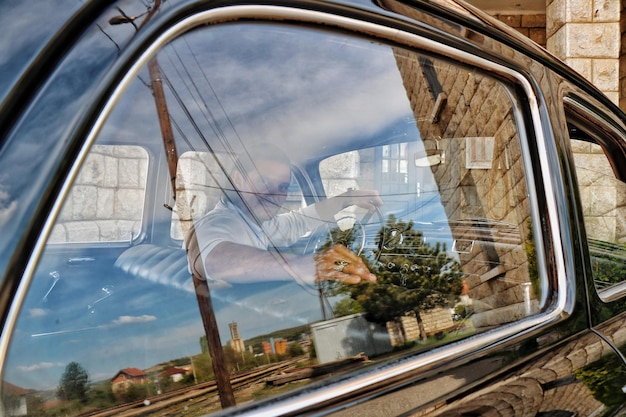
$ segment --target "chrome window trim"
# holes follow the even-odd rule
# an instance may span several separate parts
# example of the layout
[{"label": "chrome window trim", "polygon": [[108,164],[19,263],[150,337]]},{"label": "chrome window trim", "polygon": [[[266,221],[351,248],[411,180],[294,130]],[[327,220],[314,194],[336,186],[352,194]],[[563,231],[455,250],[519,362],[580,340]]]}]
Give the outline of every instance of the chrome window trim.
[{"label": "chrome window trim", "polygon": [[[575,301],[567,298],[576,292],[566,290],[565,257],[558,219],[558,206],[550,166],[548,152],[542,128],[538,101],[530,82],[518,72],[488,60],[417,35],[372,23],[315,11],[278,6],[245,6],[229,6],[202,12],[184,19],[164,31],[137,59],[114,90],[93,126],[74,163],[40,235],[17,291],[0,338],[0,374],[2,373],[12,333],[29,286],[55,221],[84,160],[109,114],[130,83],[151,58],[168,42],[197,26],[246,19],[311,23],[325,27],[346,29],[360,36],[369,36],[428,51],[493,72],[515,81],[523,90],[528,100],[534,133],[537,142],[540,174],[542,172],[550,237],[555,247],[552,271],[556,271],[556,298],[543,312],[504,326],[419,355],[414,358],[407,358],[317,389],[295,391],[292,397],[247,412],[256,416],[273,416],[291,413],[331,400],[336,397],[357,393],[369,386],[447,361],[511,338],[531,333],[568,315],[568,307]],[[530,161],[530,152],[524,131],[520,131],[520,138],[532,219],[540,219],[533,167]],[[544,291],[540,302],[543,306],[548,298],[547,255],[541,239],[536,239],[538,268]],[[533,221],[534,236],[542,236],[540,221]],[[519,121],[520,111],[514,108]]]},{"label": "chrome window trim", "polygon": [[[601,123],[614,133],[618,137],[623,137],[626,130],[626,126],[611,112],[607,111],[606,107],[588,96],[583,97],[577,93],[569,92],[563,98],[566,111],[568,105],[575,108],[589,117],[595,119],[596,123]],[[593,285],[594,289],[602,302],[610,303],[620,299],[626,296],[626,280],[605,289],[599,289],[594,283]],[[616,126],[618,126],[625,132],[618,132]],[[593,282],[593,275],[589,279]],[[624,141],[626,144],[626,136]]]},{"label": "chrome window trim", "polygon": [[622,298],[626,295],[626,281],[616,285],[608,288],[599,290],[596,288],[597,293],[602,301],[608,303],[618,300]]}]

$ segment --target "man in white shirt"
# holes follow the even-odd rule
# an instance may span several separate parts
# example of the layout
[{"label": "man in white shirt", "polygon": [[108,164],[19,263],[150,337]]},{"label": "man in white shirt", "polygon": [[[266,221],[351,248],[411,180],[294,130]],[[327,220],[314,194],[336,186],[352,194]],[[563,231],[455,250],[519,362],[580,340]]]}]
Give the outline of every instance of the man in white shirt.
[{"label": "man in white shirt", "polygon": [[190,259],[194,269],[210,281],[222,281],[228,283],[248,283],[252,282],[297,280],[309,284],[322,280],[335,280],[348,283],[373,282],[376,278],[360,258],[344,246],[337,245],[313,256],[303,256],[273,250],[277,248],[290,246],[307,233],[316,229],[321,225],[335,222],[334,215],[345,207],[356,205],[372,211],[383,204],[376,190],[352,190],[340,195],[294,211],[278,214],[285,202],[291,178],[290,161],[281,151],[270,145],[257,147],[243,158],[237,160],[230,179],[234,189],[221,199],[214,209],[194,224],[196,238],[188,240]]}]

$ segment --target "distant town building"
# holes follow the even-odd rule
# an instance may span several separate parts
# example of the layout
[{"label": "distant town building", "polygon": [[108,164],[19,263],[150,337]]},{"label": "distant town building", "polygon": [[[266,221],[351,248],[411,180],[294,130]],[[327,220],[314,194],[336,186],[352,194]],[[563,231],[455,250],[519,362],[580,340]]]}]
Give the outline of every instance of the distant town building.
[{"label": "distant town building", "polygon": [[112,389],[113,393],[123,392],[127,390],[131,385],[136,384],[145,384],[148,380],[148,374],[145,372],[137,368],[126,368],[121,370],[111,379]]},{"label": "distant town building", "polygon": [[230,322],[229,326],[231,337],[232,338],[228,341],[228,345],[236,352],[241,353],[245,352],[245,345],[243,340],[240,336],[238,328],[238,324],[235,322]]},{"label": "distant town building", "polygon": [[189,372],[185,369],[176,367],[172,367],[167,369],[159,374],[159,378],[163,378],[167,377],[167,378],[171,379],[172,382],[178,382],[182,380],[187,374]]},{"label": "distant town building", "polygon": [[273,352],[273,348],[270,342],[266,341],[262,341],[261,344],[263,353],[267,355],[272,354]]},{"label": "distant town building", "polygon": [[288,341],[284,339],[278,339],[274,341],[274,348],[277,355],[284,355],[287,353],[288,349]]}]

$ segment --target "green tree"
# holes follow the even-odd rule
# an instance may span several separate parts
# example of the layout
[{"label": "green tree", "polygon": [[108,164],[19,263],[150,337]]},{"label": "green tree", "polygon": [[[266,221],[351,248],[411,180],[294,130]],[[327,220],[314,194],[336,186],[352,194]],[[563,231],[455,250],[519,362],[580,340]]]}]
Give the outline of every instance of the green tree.
[{"label": "green tree", "polygon": [[595,399],[603,403],[610,409],[615,409],[620,407],[626,400],[626,393],[623,392],[623,382],[626,374],[620,360],[616,357],[612,355],[607,355],[581,369],[574,371],[576,378],[581,381],[589,388]]},{"label": "green tree", "polygon": [[288,345],[288,353],[290,357],[297,357],[303,355],[304,355],[305,352],[302,346],[297,342],[293,342]]},{"label": "green tree", "polygon": [[97,408],[105,408],[109,407],[115,403],[115,396],[113,395],[111,383],[107,381],[107,383],[103,383],[95,384],[90,387],[88,405]]},{"label": "green tree", "polygon": [[197,381],[198,383],[207,382],[214,379],[214,376],[211,357],[208,352],[204,352],[200,354],[193,357],[193,364],[196,376]]},{"label": "green tree", "polygon": [[87,399],[89,381],[89,377],[87,372],[78,362],[70,362],[66,367],[64,372],[61,377],[57,391],[57,396],[62,399],[70,401],[71,400],[79,400],[84,403]]},{"label": "green tree", "polygon": [[369,262],[370,270],[377,275],[377,282],[350,286],[342,285],[340,290],[346,292],[362,306],[368,320],[379,323],[396,320],[410,312],[418,313],[438,307],[453,305],[460,295],[463,287],[463,274],[459,262],[447,254],[445,244],[438,242],[431,244],[423,240],[423,232],[414,229],[414,223],[397,220],[392,214],[377,234],[377,248],[375,252],[375,262]]},{"label": "green tree", "polygon": [[345,297],[336,302],[333,307],[333,312],[335,317],[340,317],[358,313],[363,312],[363,308],[361,304],[360,304],[355,300],[349,297]]}]

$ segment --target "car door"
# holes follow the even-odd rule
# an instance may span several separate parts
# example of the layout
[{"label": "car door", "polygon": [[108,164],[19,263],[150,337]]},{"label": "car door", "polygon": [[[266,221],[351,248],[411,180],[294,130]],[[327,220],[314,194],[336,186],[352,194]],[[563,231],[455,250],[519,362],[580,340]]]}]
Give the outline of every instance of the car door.
[{"label": "car door", "polygon": [[584,226],[588,253],[585,257],[592,327],[619,352],[618,358],[614,358],[603,363],[595,363],[585,371],[586,378],[592,378],[599,373],[610,369],[611,378],[602,389],[605,396],[614,398],[617,403],[623,394],[618,391],[622,388],[624,367],[620,364],[624,359],[623,322],[624,318],[623,283],[624,279],[622,255],[623,251],[622,230],[624,221],[623,204],[624,177],[622,172],[624,164],[624,133],[623,122],[604,106],[588,96],[573,89],[565,97],[565,109],[578,189],[580,193]]},{"label": "car door", "polygon": [[[326,414],[351,415],[477,415],[505,409],[511,415],[564,415],[612,412],[616,405],[594,397],[593,386],[575,374],[587,364],[615,354],[608,342],[590,330],[578,248],[569,237],[574,230],[564,178],[548,112],[541,112],[551,101],[542,66],[503,43],[468,30],[449,14],[386,2],[407,18],[376,19],[369,7],[275,5],[191,6],[182,2],[152,19],[125,47],[113,67],[103,64],[93,104],[78,115],[76,125],[58,127],[68,160],[53,162],[61,166],[33,232],[34,250],[23,255],[19,289],[3,334],[2,378],[8,383],[2,392],[3,405],[15,415],[25,401],[31,412],[77,415],[88,412],[168,413],[278,415]],[[351,204],[293,241],[262,230],[253,237],[268,241],[267,251],[290,275],[261,280],[267,272],[236,253],[218,260],[221,265],[243,273],[233,282],[197,273],[190,234],[217,205],[238,206],[238,214],[259,225],[238,202],[237,176],[253,177],[263,146],[288,154],[291,175],[281,192],[284,214],[305,209],[328,200],[374,189],[384,204],[370,213]],[[354,287],[299,271],[295,258],[315,262],[337,244],[346,248],[378,278]],[[117,32],[135,32],[129,12],[100,19],[91,29],[113,50]],[[58,79],[69,79],[83,56],[79,53],[59,69]],[[52,89],[33,106],[49,107],[57,91]],[[244,191],[255,196],[273,185],[256,181],[258,188]],[[406,30],[406,19],[422,22]],[[351,262],[333,264],[339,273]]]}]

